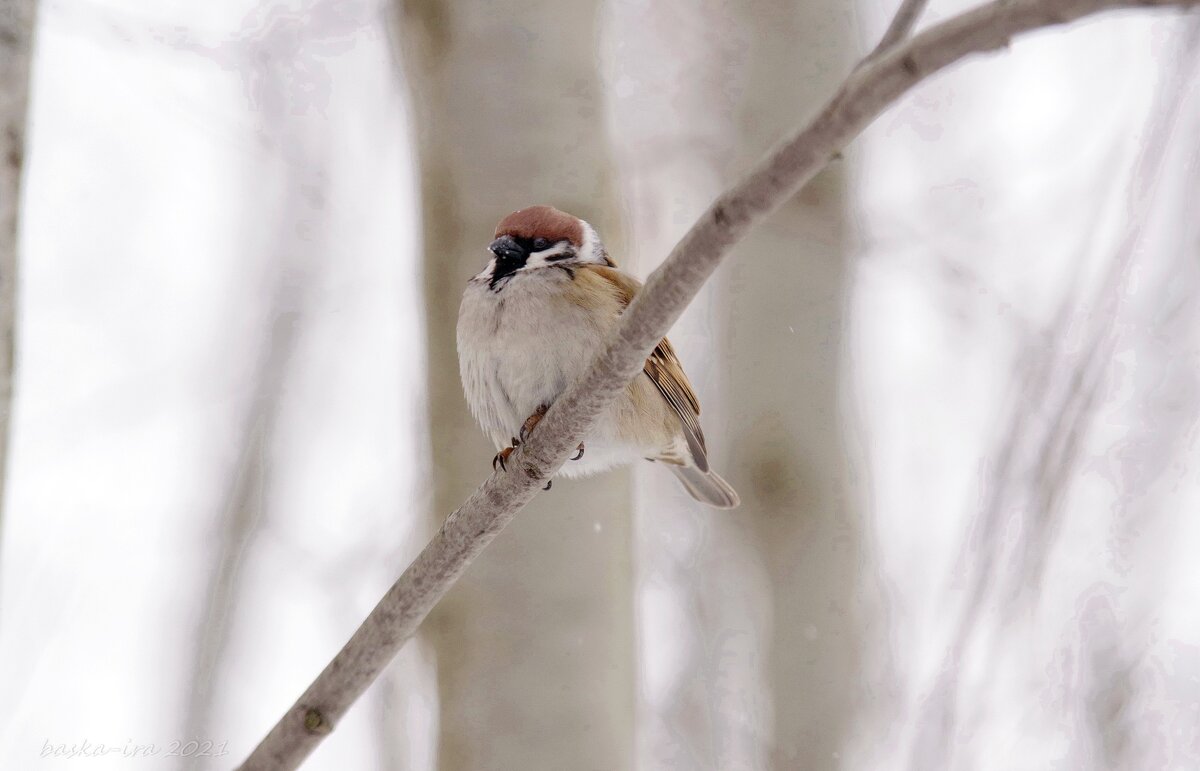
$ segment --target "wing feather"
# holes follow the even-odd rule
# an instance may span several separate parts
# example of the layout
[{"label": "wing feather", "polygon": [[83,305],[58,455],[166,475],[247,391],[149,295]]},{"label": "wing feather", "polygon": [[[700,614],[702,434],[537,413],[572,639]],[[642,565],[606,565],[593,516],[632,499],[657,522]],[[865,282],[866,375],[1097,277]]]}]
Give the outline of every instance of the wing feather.
[{"label": "wing feather", "polygon": [[[645,363],[644,371],[668,404],[679,418],[695,464],[702,471],[708,472],[707,452],[704,437],[699,422],[700,407],[698,399],[669,340],[664,337],[655,348]],[[602,266],[587,266],[611,282],[616,288],[623,306],[627,306],[641,288],[641,283],[636,279],[616,269]]]},{"label": "wing feather", "polygon": [[698,400],[669,341],[664,337],[647,360],[644,370],[680,419],[694,462],[701,471],[708,471],[707,454],[704,437],[698,420],[700,409]]}]

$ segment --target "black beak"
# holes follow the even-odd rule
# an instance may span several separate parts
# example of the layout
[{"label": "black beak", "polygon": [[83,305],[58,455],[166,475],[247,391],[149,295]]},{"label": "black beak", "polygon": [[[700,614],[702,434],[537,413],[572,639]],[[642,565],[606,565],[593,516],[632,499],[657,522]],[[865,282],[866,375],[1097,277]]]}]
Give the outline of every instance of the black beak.
[{"label": "black beak", "polygon": [[498,238],[491,243],[489,249],[501,263],[522,265],[528,257],[528,251],[510,236],[505,235]]}]

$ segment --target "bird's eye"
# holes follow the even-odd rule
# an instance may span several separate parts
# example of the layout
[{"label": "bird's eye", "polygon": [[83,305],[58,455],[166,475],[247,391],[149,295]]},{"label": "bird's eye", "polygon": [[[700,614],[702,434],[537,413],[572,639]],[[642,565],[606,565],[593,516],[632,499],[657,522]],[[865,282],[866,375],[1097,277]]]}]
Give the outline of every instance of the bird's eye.
[{"label": "bird's eye", "polygon": [[534,238],[532,245],[534,251],[541,251],[546,249],[550,246],[550,242],[544,238]]}]

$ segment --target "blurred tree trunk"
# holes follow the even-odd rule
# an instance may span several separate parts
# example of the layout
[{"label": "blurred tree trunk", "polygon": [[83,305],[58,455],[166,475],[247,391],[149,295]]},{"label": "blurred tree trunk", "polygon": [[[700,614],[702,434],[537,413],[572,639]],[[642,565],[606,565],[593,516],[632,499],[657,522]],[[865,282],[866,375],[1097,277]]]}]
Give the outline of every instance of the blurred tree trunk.
[{"label": "blurred tree trunk", "polygon": [[[844,168],[835,162],[739,246],[740,259],[732,260],[726,293],[728,418],[733,438],[728,450],[735,462],[730,475],[744,502],[736,517],[756,532],[769,581],[769,617],[760,651],[772,690],[773,736],[769,751],[774,768],[834,768],[858,707],[858,672],[862,653],[859,575],[864,556],[859,512],[855,511],[841,417],[844,298],[847,292],[849,232]],[[738,169],[748,165],[826,98],[849,70],[858,48],[847,6],[835,0],[799,3],[782,0],[737,0],[750,32],[749,59],[737,114],[740,132]]]},{"label": "blurred tree trunk", "polygon": [[[486,247],[497,221],[515,208],[546,202],[590,220],[602,234],[615,230],[608,206],[608,170],[594,56],[594,4],[586,3],[409,0],[398,4],[398,40],[412,87],[422,184],[435,515],[439,521],[491,472],[492,449],[473,422],[461,393],[455,341],[456,312],[466,280],[486,265]],[[440,769],[560,768],[568,757],[573,767],[616,769],[631,765],[633,695],[628,477],[620,472],[581,482],[558,481],[552,491],[539,497],[474,565],[430,619],[438,651],[441,716]]]},{"label": "blurred tree trunk", "polygon": [[[670,474],[651,466],[636,470],[635,568],[638,670],[637,767],[651,769],[765,769],[770,735],[770,695],[760,652],[766,642],[769,589],[744,511],[717,512],[693,501]],[[603,51],[612,142],[620,175],[629,244],[613,257],[642,278],[654,269],[715,196],[733,181],[739,134],[735,113],[748,55],[747,31],[736,3],[726,0],[646,2],[642,0],[613,0],[605,17]],[[671,339],[699,396],[712,466],[724,474],[731,466],[729,419],[729,338],[719,299],[730,290],[725,273],[709,282],[672,330]]]},{"label": "blurred tree trunk", "polygon": [[[719,514],[695,505],[652,468],[638,477],[636,538],[639,666],[639,763],[646,768],[756,769],[830,766],[856,709],[854,681],[860,646],[857,620],[848,613],[855,603],[861,540],[853,512],[846,507],[844,454],[839,417],[840,332],[847,246],[843,174],[834,166],[747,239],[726,275],[719,275],[676,327],[672,338],[701,397],[703,423],[718,467],[742,494],[743,508]],[[714,0],[698,3],[617,0],[611,8],[606,49],[612,123],[639,274],[651,271],[699,212],[734,177],[826,97],[850,66],[852,41],[841,3],[800,4],[772,0]]]},{"label": "blurred tree trunk", "polygon": [[13,391],[13,370],[15,345],[17,256],[20,190],[25,154],[25,132],[33,38],[36,16],[36,0],[5,0],[0,7],[0,529],[3,524],[4,503]]}]

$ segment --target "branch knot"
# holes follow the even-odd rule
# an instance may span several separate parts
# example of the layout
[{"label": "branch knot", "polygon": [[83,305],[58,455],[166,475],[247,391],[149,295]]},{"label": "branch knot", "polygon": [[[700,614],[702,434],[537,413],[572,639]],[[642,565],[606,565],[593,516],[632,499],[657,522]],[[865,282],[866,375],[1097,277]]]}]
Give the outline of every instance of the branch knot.
[{"label": "branch knot", "polygon": [[306,731],[311,734],[316,735],[328,735],[333,729],[333,725],[320,710],[314,707],[309,707],[304,712],[303,724]]}]

